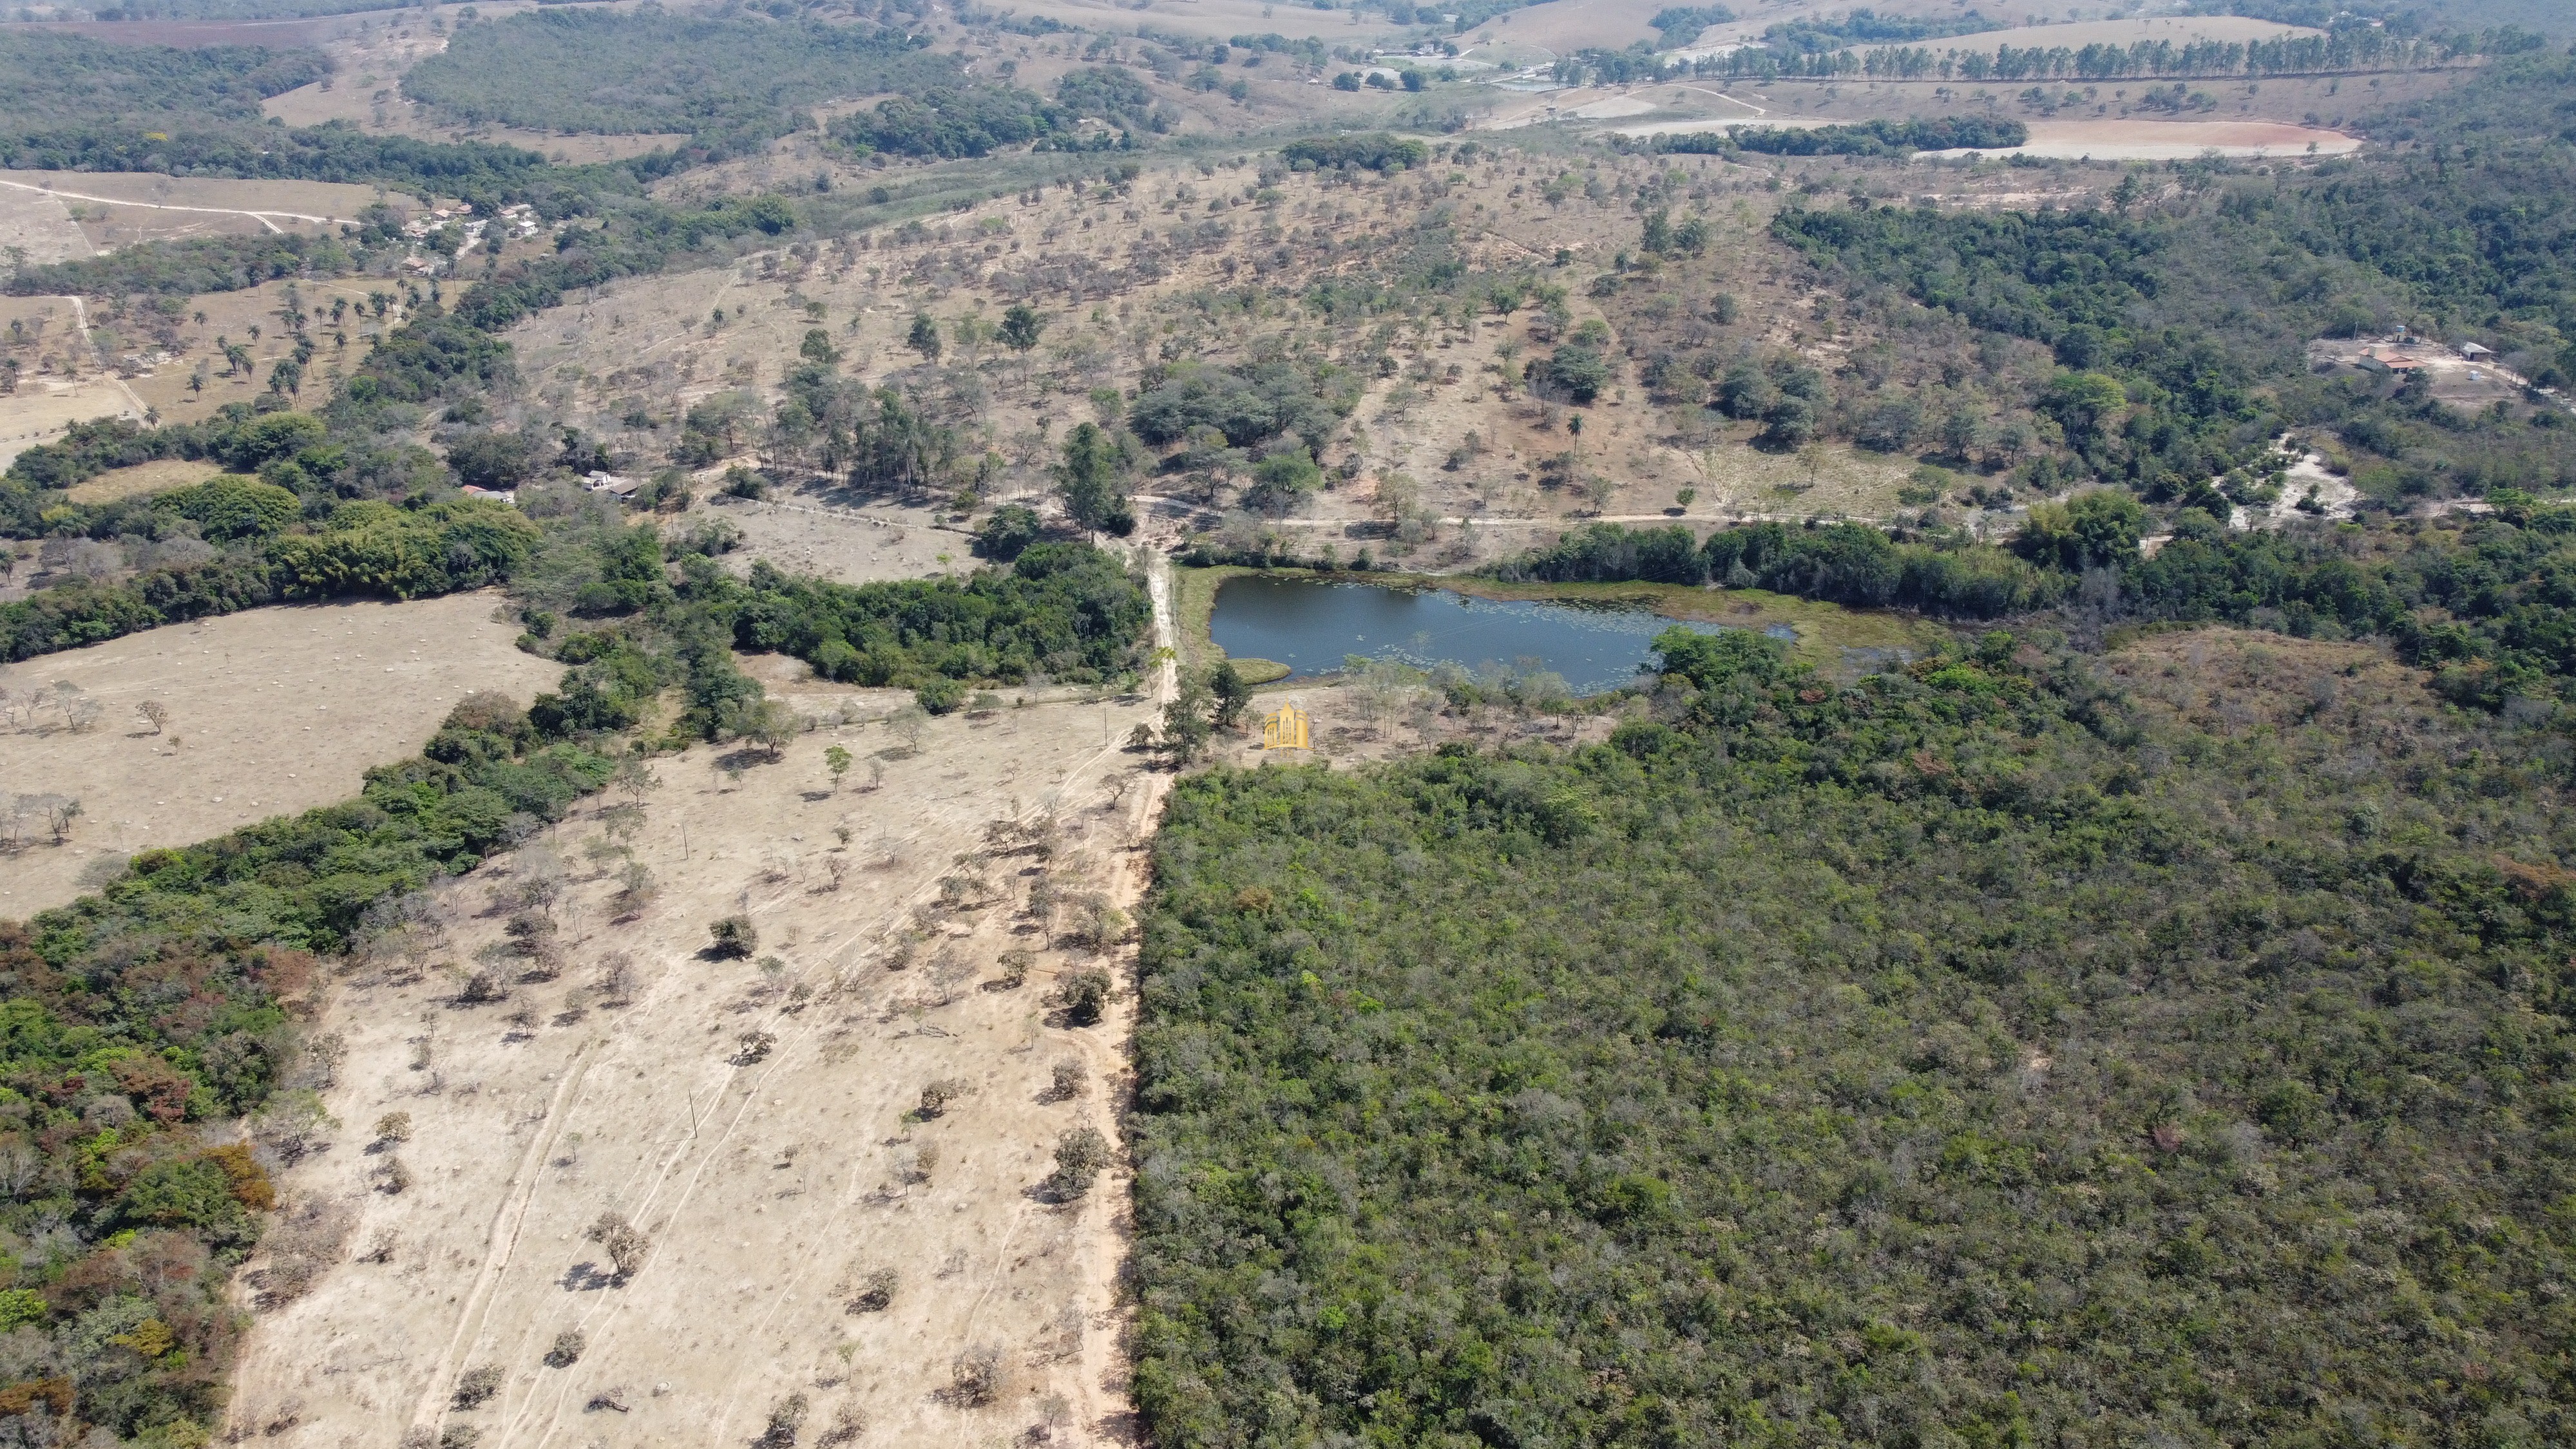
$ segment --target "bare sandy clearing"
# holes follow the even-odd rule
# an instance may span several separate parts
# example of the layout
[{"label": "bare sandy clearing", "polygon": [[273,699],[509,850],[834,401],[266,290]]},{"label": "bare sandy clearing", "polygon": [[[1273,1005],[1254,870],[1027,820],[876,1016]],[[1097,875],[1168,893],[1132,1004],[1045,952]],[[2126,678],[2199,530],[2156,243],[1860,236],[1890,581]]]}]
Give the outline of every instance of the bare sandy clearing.
[{"label": "bare sandy clearing", "polygon": [[[161,629],[0,668],[0,686],[16,697],[66,680],[102,708],[91,731],[10,734],[0,749],[0,795],[59,793],[79,797],[86,812],[67,846],[40,844],[0,859],[0,916],[20,918],[74,898],[83,867],[144,849],[204,840],[254,821],[346,799],[357,793],[365,769],[415,754],[459,696],[474,689],[500,689],[523,702],[556,682],[562,667],[514,649],[515,627],[491,620],[498,595],[484,593],[405,603],[358,603],[263,609]],[[134,711],[147,698],[169,706],[167,733],[156,736]]]},{"label": "bare sandy clearing", "polygon": [[24,249],[24,262],[33,265],[89,257],[94,249],[63,201],[53,196],[12,188],[0,188],[0,249]]},{"label": "bare sandy clearing", "polygon": [[80,504],[97,504],[140,494],[158,493],[200,482],[221,472],[219,466],[211,462],[167,459],[106,471],[68,490],[67,500]]},{"label": "bare sandy clearing", "polygon": [[[2356,151],[2364,144],[2361,138],[2326,129],[2269,121],[2157,121],[2151,120],[2032,121],[2028,143],[2018,148],[1979,153],[2072,159],[2188,159],[2211,152],[2234,157],[2268,156],[2341,155]],[[1922,153],[1927,157],[1964,156],[1966,150]]]},{"label": "bare sandy clearing", "polygon": [[1585,48],[1619,49],[1639,40],[1656,40],[1660,34],[1647,24],[1648,19],[1666,7],[1662,0],[1553,0],[1500,15],[1471,32],[1479,43],[1509,43],[1538,47],[1557,55],[1568,55]]},{"label": "bare sandy clearing", "polygon": [[207,219],[230,217],[255,225],[310,231],[324,223],[353,221],[362,209],[381,200],[407,210],[409,202],[374,186],[307,181],[180,178],[154,173],[15,171],[0,171],[0,190],[51,195],[104,214],[101,222],[120,228],[115,245],[126,245],[165,232],[176,235],[197,234]]},{"label": "bare sandy clearing", "polygon": [[717,496],[689,516],[695,521],[709,515],[729,521],[744,534],[741,547],[720,557],[730,567],[746,571],[754,560],[766,560],[783,569],[848,584],[921,577],[943,572],[968,572],[986,563],[972,554],[969,534],[933,525],[934,510],[877,503],[855,506],[823,494],[800,492],[769,502],[750,502]]},{"label": "bare sandy clearing", "polygon": [[22,377],[15,393],[0,397],[0,468],[27,448],[56,438],[71,424],[93,418],[141,415],[128,394],[111,379],[94,374],[71,383],[55,377]]}]

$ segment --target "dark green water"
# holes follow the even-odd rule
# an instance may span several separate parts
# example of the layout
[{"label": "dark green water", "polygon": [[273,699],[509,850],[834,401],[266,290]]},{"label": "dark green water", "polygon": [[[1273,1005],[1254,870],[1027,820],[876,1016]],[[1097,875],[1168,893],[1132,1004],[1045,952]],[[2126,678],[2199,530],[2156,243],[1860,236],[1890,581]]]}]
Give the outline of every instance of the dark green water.
[{"label": "dark green water", "polygon": [[[1232,658],[1258,657],[1288,664],[1299,677],[1338,671],[1350,654],[1394,660],[1425,668],[1447,661],[1472,669],[1498,665],[1561,674],[1576,694],[1589,694],[1631,683],[1651,655],[1650,639],[1675,626],[1712,633],[1723,626],[1682,621],[1645,611],[1549,602],[1485,600],[1445,590],[1248,575],[1229,580],[1217,591],[1211,636]],[[1795,637],[1785,625],[1767,631],[1783,639]]]}]

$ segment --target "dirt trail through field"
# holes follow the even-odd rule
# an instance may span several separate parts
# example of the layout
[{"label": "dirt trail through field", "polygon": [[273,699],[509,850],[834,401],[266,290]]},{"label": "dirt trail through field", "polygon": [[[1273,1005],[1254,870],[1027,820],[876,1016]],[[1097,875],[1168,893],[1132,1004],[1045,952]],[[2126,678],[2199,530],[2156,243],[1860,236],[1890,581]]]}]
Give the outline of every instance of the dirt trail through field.
[{"label": "dirt trail through field", "polygon": [[18,190],[38,192],[65,199],[87,201],[154,210],[246,216],[257,220],[272,233],[283,233],[271,218],[282,217],[293,220],[321,223],[340,222],[343,218],[282,211],[183,205],[139,201],[38,186],[12,181],[0,180],[0,186]]},{"label": "dirt trail through field", "polygon": [[[413,1427],[475,1426],[484,1449],[616,1444],[739,1446],[793,1420],[804,1444],[864,1423],[863,1443],[1004,1442],[1043,1426],[1051,1444],[1119,1442],[1131,1432],[1115,1276],[1125,1256],[1125,1167],[1069,1200],[1044,1188],[1061,1135],[1086,1124],[1117,1140],[1133,997],[1123,918],[1146,882],[1143,850],[1169,781],[1120,744],[1176,687],[1162,663],[1141,695],[937,719],[914,751],[884,724],[825,725],[770,764],[703,748],[663,759],[621,856],[606,799],[430,898],[420,926],[349,967],[316,1027],[344,1038],[349,1056],[327,1098],[340,1141],[284,1172],[290,1205],[344,1220],[308,1292],[262,1311],[238,1376],[233,1429],[289,1448],[392,1445]],[[511,891],[560,877],[548,955],[512,955],[501,937]],[[1074,1025],[1051,989],[1093,967],[1117,982],[1098,1025]],[[623,1277],[584,1233],[604,1211],[623,1215],[650,1243]],[[293,1235],[276,1235],[245,1278],[253,1292],[298,1276]],[[745,916],[759,937],[752,959],[710,958],[708,921]],[[1157,643],[1173,640],[1170,580],[1158,557],[1149,563]],[[868,764],[837,790],[820,767],[835,742]],[[805,680],[786,695],[806,709],[830,706],[837,687]],[[649,901],[619,895],[628,858],[652,876]],[[409,1130],[375,1142],[368,1124],[407,1111]],[[504,1000],[459,989],[477,969]],[[979,1360],[998,1366],[994,1381],[958,1374]],[[487,1397],[458,1390],[499,1369]]]}]

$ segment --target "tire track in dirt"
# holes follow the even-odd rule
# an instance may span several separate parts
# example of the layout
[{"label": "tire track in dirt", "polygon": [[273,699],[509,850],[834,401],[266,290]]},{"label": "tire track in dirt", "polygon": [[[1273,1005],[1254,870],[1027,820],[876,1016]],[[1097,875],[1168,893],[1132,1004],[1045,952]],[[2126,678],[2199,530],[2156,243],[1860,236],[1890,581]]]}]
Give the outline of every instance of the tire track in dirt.
[{"label": "tire track in dirt", "polygon": [[546,1120],[523,1153],[500,1210],[496,1213],[485,1260],[460,1312],[449,1342],[411,1415],[415,1424],[434,1428],[461,1355],[480,1334],[480,1322],[512,1258],[538,1176],[566,1118],[566,1106],[587,1074],[591,1042],[577,1048],[549,1105]]}]

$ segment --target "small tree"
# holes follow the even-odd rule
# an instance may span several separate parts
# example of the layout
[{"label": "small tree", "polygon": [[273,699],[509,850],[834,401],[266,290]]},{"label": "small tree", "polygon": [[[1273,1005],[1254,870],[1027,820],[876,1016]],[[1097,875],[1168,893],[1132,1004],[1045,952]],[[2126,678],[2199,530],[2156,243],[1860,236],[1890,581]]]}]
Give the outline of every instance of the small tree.
[{"label": "small tree", "polygon": [[1044,322],[1037,310],[1027,302],[1013,304],[1005,310],[999,330],[1000,339],[1015,350],[1025,353],[1033,348],[1038,341]]},{"label": "small tree", "polygon": [[1061,1134],[1054,1153],[1056,1168],[1046,1181],[1048,1193],[1060,1200],[1077,1199],[1087,1194],[1100,1172],[1109,1165],[1111,1158],[1108,1142],[1096,1129],[1086,1126]]},{"label": "small tree", "polygon": [[854,757],[850,751],[841,745],[836,744],[825,747],[823,758],[832,782],[832,788],[837,793],[843,779],[854,763]]},{"label": "small tree", "polygon": [[999,1348],[988,1345],[976,1345],[961,1351],[953,1362],[951,1396],[953,1402],[964,1407],[981,1407],[991,1403],[1003,1394],[1007,1358]]},{"label": "small tree", "polygon": [[155,700],[145,700],[136,705],[136,711],[151,727],[153,733],[157,736],[163,733],[171,713],[165,704]]},{"label": "small tree", "polygon": [[587,1240],[601,1245],[610,1257],[615,1276],[620,1282],[631,1278],[643,1265],[650,1251],[650,1240],[615,1211],[604,1211],[585,1233]]},{"label": "small tree", "polygon": [[629,755],[620,762],[610,777],[609,786],[627,795],[634,804],[640,807],[645,796],[658,786],[660,781],[648,760],[640,755]]},{"label": "small tree", "polygon": [[1136,522],[1126,489],[1126,460],[1111,435],[1095,423],[1085,422],[1077,426],[1065,441],[1061,462],[1054,467],[1055,483],[1074,524],[1092,533],[1106,532],[1122,537],[1133,531]]},{"label": "small tree", "polygon": [[475,1409],[492,1397],[502,1387],[505,1377],[503,1370],[497,1366],[486,1365],[469,1370],[459,1378],[453,1394],[454,1407],[461,1409]]},{"label": "small tree", "polygon": [[916,704],[909,704],[894,711],[887,721],[889,730],[894,733],[907,751],[919,752],[926,734],[929,717],[928,712]]},{"label": "small tree", "polygon": [[1229,729],[1235,725],[1252,702],[1252,691],[1230,659],[1220,662],[1210,676],[1210,687],[1213,698],[1212,724],[1218,729]]},{"label": "small tree", "polygon": [[906,344],[928,361],[936,362],[942,351],[942,342],[938,326],[928,313],[916,313],[906,338]]},{"label": "small tree", "polygon": [[1112,987],[1106,971],[1082,970],[1070,973],[1061,979],[1056,998],[1064,1008],[1068,1022],[1076,1026],[1089,1026],[1098,1023]]},{"label": "small tree", "polygon": [[710,924],[711,939],[710,954],[718,959],[751,957],[757,949],[758,931],[747,915],[733,915],[718,919]]}]

